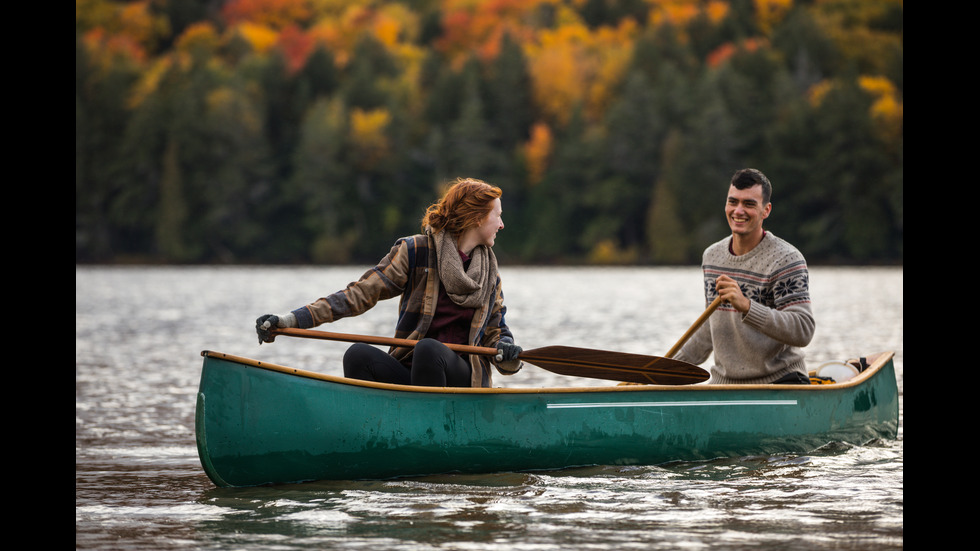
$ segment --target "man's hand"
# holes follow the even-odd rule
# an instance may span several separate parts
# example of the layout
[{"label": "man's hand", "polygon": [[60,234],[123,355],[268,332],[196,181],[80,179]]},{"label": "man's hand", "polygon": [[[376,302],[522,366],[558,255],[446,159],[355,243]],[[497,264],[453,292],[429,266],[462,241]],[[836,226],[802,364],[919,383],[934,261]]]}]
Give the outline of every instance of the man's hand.
[{"label": "man's hand", "polygon": [[743,295],[741,288],[735,280],[725,275],[720,275],[715,282],[716,290],[721,298],[733,306],[738,311],[744,314],[748,312],[751,304],[749,299]]}]

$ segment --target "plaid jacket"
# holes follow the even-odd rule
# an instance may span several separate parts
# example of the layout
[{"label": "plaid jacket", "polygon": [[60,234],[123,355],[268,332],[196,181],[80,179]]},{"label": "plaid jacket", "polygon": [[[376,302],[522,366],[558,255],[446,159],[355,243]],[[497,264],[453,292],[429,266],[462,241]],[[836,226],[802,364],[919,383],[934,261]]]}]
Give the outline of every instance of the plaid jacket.
[{"label": "plaid jacket", "polygon": [[[346,288],[293,311],[299,328],[309,328],[366,312],[381,300],[401,295],[395,337],[416,340],[424,338],[435,313],[440,283],[437,269],[434,240],[429,234],[400,238],[385,257],[358,280],[349,284]],[[514,338],[505,321],[506,310],[500,279],[498,275],[493,293],[494,301],[475,310],[469,334],[469,344],[477,346],[493,347],[500,341],[514,343]],[[468,358],[472,368],[471,387],[492,387],[490,357],[472,355]],[[409,363],[413,350],[409,347],[393,347],[388,352],[403,363]],[[518,371],[521,364],[520,359],[509,362],[493,362],[502,374],[512,374]]]}]

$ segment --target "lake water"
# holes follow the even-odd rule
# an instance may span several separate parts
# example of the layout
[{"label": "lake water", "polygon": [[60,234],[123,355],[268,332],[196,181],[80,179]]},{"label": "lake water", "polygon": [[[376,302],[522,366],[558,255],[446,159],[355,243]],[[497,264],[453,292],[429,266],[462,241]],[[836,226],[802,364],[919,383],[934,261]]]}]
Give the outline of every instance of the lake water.
[{"label": "lake water", "polygon": [[[365,270],[357,267],[76,267],[76,549],[211,549],[491,550],[758,549],[898,549],[903,547],[903,268],[811,268],[811,289],[818,331],[807,352],[810,365],[887,350],[894,350],[900,395],[899,439],[857,446],[839,443],[802,455],[757,456],[641,467],[589,467],[550,472],[436,476],[385,481],[338,481],[239,489],[216,488],[202,471],[195,444],[194,408],[203,350],[219,351],[340,376],[345,343],[280,337],[274,344],[257,345],[253,320],[262,313],[282,313],[342,288]],[[663,356],[705,309],[699,268],[548,268],[503,266],[502,270],[511,326],[519,344],[529,349],[556,344]],[[362,316],[321,328],[336,332],[391,336],[397,302],[391,299]],[[597,386],[602,381],[562,377],[529,365],[514,377],[495,376],[496,386]]]}]

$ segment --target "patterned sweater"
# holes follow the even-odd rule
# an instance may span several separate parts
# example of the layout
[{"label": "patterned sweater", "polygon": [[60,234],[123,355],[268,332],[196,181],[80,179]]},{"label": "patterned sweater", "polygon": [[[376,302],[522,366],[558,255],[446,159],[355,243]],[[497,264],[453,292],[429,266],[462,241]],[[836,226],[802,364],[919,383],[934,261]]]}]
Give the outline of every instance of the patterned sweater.
[{"label": "patterned sweater", "polygon": [[802,348],[809,344],[814,334],[815,322],[811,309],[806,261],[801,253],[789,243],[768,232],[751,252],[738,256],[730,253],[730,236],[710,246],[705,250],[702,263],[706,303],[710,303],[717,295],[715,281],[719,275],[725,274],[738,282],[744,295],[752,301],[749,311],[743,315],[727,303],[722,304],[676,355],[677,359],[696,364],[704,362],[714,352],[710,383],[770,383],[792,372],[807,374]]}]

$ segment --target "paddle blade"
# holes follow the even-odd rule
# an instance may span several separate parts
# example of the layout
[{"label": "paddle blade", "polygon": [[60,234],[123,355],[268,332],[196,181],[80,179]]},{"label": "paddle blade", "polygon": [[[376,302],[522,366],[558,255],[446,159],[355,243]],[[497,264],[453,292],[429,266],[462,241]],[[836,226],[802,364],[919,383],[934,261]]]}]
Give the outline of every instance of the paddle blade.
[{"label": "paddle blade", "polygon": [[708,380],[709,376],[708,372],[697,366],[678,360],[654,356],[559,346],[549,346],[522,352],[519,359],[555,373],[571,376],[647,384],[670,385],[683,385],[699,383]]}]

